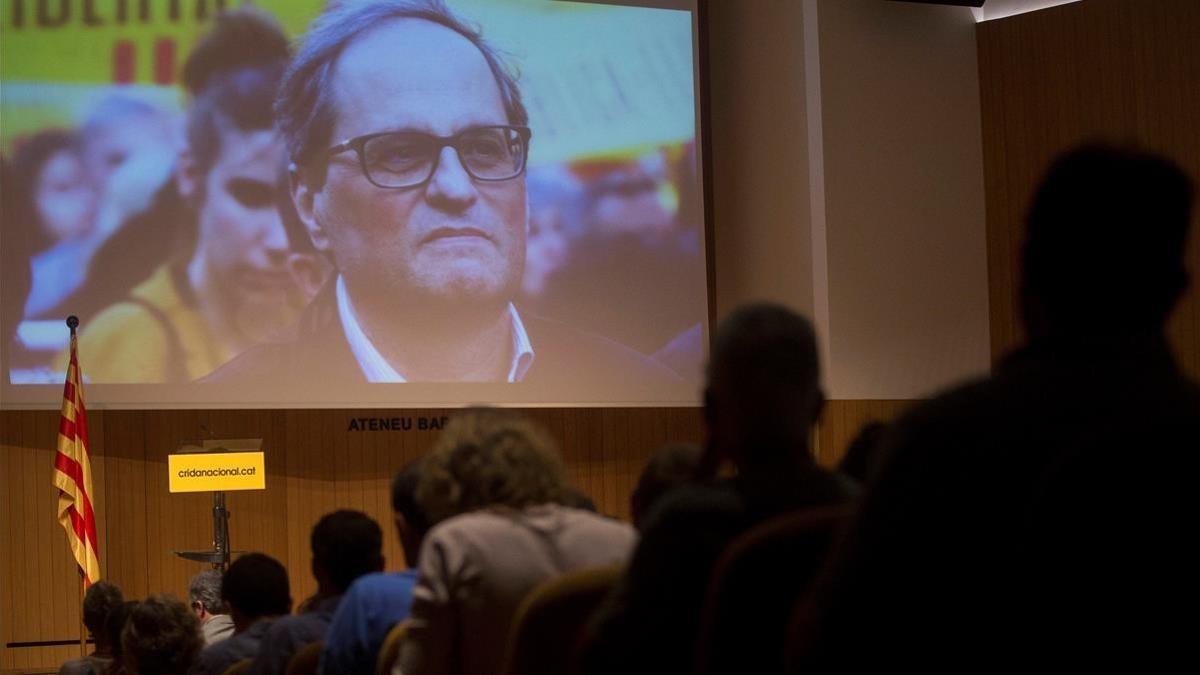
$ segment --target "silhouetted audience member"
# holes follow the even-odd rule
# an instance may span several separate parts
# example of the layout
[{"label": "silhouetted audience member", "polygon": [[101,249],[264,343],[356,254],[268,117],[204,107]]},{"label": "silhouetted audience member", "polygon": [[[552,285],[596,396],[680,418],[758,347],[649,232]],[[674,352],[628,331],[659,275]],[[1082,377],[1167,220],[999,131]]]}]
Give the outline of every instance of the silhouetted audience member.
[{"label": "silhouetted audience member", "polygon": [[249,671],[253,675],[266,675],[285,672],[292,657],[306,645],[323,640],[344,593],[356,579],[366,574],[379,571],[383,568],[382,533],[377,523],[364,513],[352,510],[339,510],[322,516],[311,533],[312,571],[318,585],[318,593],[302,613],[278,619],[271,625],[262,641],[259,653]]},{"label": "silhouetted audience member", "polygon": [[644,529],[648,515],[661,498],[676,487],[694,482],[697,477],[702,451],[698,445],[691,443],[668,443],[657,449],[648,460],[633,491],[630,504],[633,524],[640,531]]},{"label": "silhouetted audience member", "polygon": [[584,657],[586,673],[690,673],[701,611],[711,572],[722,551],[738,534],[771,517],[804,508],[848,502],[856,493],[853,482],[816,465],[812,457],[809,438],[824,401],[819,382],[815,335],[809,321],[782,307],[764,304],[740,308],[719,325],[707,374],[704,413],[709,439],[700,470],[709,473],[725,460],[733,462],[738,475],[709,484],[676,488],[653,512],[625,577],[602,610]]},{"label": "silhouetted audience member", "polygon": [[123,598],[120,588],[108,582],[98,581],[90,586],[85,593],[82,610],[84,624],[95,642],[95,648],[92,654],[67,661],[59,668],[59,675],[99,675],[105,673],[113,661],[112,646],[105,628],[105,620],[111,611],[122,604]]},{"label": "silhouetted audience member", "polygon": [[560,503],[565,506],[595,513],[598,512],[597,506],[590,496],[581,490],[569,484],[565,490],[564,496]]},{"label": "silhouetted audience member", "polygon": [[103,629],[106,635],[112,651],[112,661],[106,671],[101,671],[109,675],[124,675],[126,671],[121,639],[124,627],[134,607],[139,603],[135,601],[125,601],[111,609],[106,616]]},{"label": "silhouetted audience member", "polygon": [[219,570],[209,569],[200,572],[193,576],[188,585],[189,605],[199,621],[203,640],[206,647],[228,638],[235,632],[234,623],[228,612],[228,608],[222,600],[222,574]]},{"label": "silhouetted audience member", "polygon": [[884,459],[820,599],[803,613],[795,672],[854,672],[879,662],[894,671],[1066,666],[1078,671],[1132,657],[1144,672],[1148,663],[1193,650],[1176,611],[1195,605],[1195,555],[1190,541],[1193,483],[1200,414],[1200,389],[1179,370],[1164,336],[1164,324],[1189,283],[1184,261],[1193,195],[1191,181],[1173,162],[1135,150],[1086,145],[1057,158],[1035,193],[1026,223],[1019,302],[1028,341],[1001,361],[991,377],[964,385],[910,410],[889,433]]},{"label": "silhouetted audience member", "polygon": [[397,473],[392,483],[392,502],[394,521],[404,555],[406,568],[394,573],[379,572],[367,574],[356,580],[345,594],[332,620],[321,655],[320,672],[326,675],[350,675],[373,672],[382,645],[390,629],[408,616],[412,603],[421,543],[429,528],[429,521],[415,499],[424,462],[415,459]]},{"label": "silhouetted audience member", "polygon": [[121,638],[124,664],[127,672],[139,675],[185,675],[202,646],[199,624],[194,614],[180,601],[170,596],[161,594],[151,596],[133,607],[125,623]]},{"label": "silhouetted audience member", "polygon": [[453,417],[428,455],[417,495],[421,506],[436,524],[422,544],[418,579],[408,633],[395,671],[408,675],[490,675],[503,669],[508,634],[518,605],[532,589],[544,581],[574,569],[624,562],[637,537],[631,526],[582,510],[561,505],[567,486],[564,467],[555,442],[542,427],[511,412],[495,409],[472,409]]},{"label": "silhouetted audience member", "polygon": [[848,446],[846,451],[838,465],[838,470],[862,484],[866,483],[871,473],[878,463],[880,446],[888,426],[881,421],[875,420],[864,425]]},{"label": "silhouetted audience member", "polygon": [[262,553],[251,553],[240,557],[231,564],[221,583],[221,599],[229,609],[234,631],[231,637],[203,649],[190,671],[190,675],[220,675],[239,661],[257,656],[263,639],[273,620],[290,612],[292,603],[287,572],[280,562]]}]

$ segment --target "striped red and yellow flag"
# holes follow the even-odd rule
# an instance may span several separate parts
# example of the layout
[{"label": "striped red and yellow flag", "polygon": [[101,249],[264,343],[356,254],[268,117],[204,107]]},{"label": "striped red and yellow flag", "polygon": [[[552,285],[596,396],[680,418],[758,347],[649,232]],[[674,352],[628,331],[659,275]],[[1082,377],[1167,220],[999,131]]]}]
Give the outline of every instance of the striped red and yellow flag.
[{"label": "striped red and yellow flag", "polygon": [[70,349],[70,359],[64,391],[53,483],[59,489],[58,520],[66,531],[72,552],[83,574],[85,588],[100,579],[99,548],[91,497],[92,489],[90,458],[88,447],[87,422],[82,383],[82,377],[77,358],[76,338],[72,333]]}]

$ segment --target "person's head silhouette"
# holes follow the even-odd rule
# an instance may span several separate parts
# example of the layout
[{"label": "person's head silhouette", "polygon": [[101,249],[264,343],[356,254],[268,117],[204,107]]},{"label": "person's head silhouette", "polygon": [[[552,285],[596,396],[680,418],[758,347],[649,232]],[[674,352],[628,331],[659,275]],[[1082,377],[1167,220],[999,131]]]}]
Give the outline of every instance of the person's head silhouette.
[{"label": "person's head silhouette", "polygon": [[1187,286],[1188,276],[1184,261],[1194,190],[1190,178],[1171,161],[1139,150],[1100,145],[1086,145],[1063,154],[1052,165],[1036,191],[1027,218],[1027,230],[1022,252],[1021,310],[1031,340],[1052,337],[1095,339],[1158,333]]},{"label": "person's head silhouette", "polygon": [[824,396],[819,384],[819,369],[815,334],[808,320],[782,306],[764,303],[739,307],[717,327],[707,374],[705,394],[705,416],[708,433],[708,446],[701,474],[711,473],[721,460],[729,460],[743,473],[749,471],[775,472],[783,467],[810,461],[809,442],[812,427],[824,404]]}]

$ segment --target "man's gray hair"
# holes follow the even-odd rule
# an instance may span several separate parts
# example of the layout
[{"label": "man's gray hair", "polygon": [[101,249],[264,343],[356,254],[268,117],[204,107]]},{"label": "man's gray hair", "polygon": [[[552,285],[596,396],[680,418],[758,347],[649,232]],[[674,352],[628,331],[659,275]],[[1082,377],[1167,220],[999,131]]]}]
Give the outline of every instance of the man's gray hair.
[{"label": "man's gray hair", "polygon": [[213,569],[201,571],[192,578],[187,589],[191,602],[200,601],[210,614],[222,614],[227,613],[221,594],[221,588],[223,576],[220,571]]},{"label": "man's gray hair", "polygon": [[[283,79],[275,105],[276,118],[291,160],[299,167],[308,166],[331,141],[336,114],[332,83],[333,71],[338,57],[349,44],[367,32],[388,22],[403,19],[420,19],[446,27],[467,39],[481,51],[497,82],[509,124],[527,125],[528,115],[521,98],[515,75],[502,60],[499,53],[484,40],[479,29],[474,28],[447,8],[443,0],[377,0],[364,3],[348,3],[321,16],[312,24],[296,56]],[[323,162],[309,179],[316,186],[324,182]]]}]

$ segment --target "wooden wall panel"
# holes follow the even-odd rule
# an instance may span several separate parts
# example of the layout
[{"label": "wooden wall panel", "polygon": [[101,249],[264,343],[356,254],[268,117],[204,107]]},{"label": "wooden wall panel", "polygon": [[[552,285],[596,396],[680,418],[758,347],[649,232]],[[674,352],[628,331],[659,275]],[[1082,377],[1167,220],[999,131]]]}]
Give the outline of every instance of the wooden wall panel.
[{"label": "wooden wall panel", "polygon": [[0,609],[0,649],[0,670],[11,667],[11,652],[6,645],[11,639],[12,623],[10,611],[13,606],[13,576],[11,554],[7,552],[12,550],[11,532],[13,525],[11,516],[16,506],[15,499],[10,487],[14,468],[11,461],[12,452],[8,449],[15,446],[18,440],[11,432],[16,414],[9,411],[0,411],[0,445],[3,449],[0,454],[0,511],[5,515],[0,518],[0,548],[5,552],[0,554]]},{"label": "wooden wall panel", "polygon": [[[1037,182],[1053,156],[1080,142],[1098,138],[1135,142],[1172,157],[1196,178],[1200,178],[1200,86],[1200,50],[1195,48],[1200,29],[1200,3],[1193,0],[1090,0],[979,24],[978,39],[987,212],[991,335],[992,354],[996,358],[1021,341],[1017,302],[1022,219]],[[1169,324],[1169,334],[1182,366],[1194,376],[1200,375],[1200,296],[1193,287]],[[1200,268],[1200,236],[1194,236],[1188,255],[1194,271]],[[1137,236],[1137,223],[1130,223],[1130,236]]]},{"label": "wooden wall panel", "polygon": [[[3,508],[3,523],[0,527],[0,558],[0,608],[0,669],[38,669],[48,659],[63,660],[79,653],[78,645],[25,648],[11,648],[10,643],[45,641],[45,635],[59,635],[61,639],[78,641],[80,634],[81,601],[79,577],[56,516],[57,494],[51,482],[58,423],[58,411],[6,412],[0,413],[0,442],[3,446],[0,504]],[[65,580],[55,586],[45,582],[51,579]]]}]

